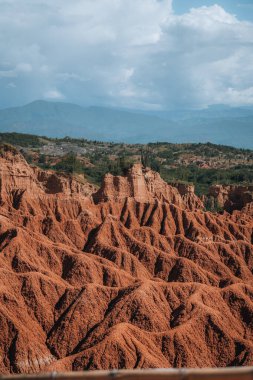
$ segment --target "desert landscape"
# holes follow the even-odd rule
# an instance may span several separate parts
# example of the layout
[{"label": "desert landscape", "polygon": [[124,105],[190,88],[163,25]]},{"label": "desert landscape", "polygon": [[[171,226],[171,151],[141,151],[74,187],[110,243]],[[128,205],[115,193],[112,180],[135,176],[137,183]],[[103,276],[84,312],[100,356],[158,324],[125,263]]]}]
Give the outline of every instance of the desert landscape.
[{"label": "desert landscape", "polygon": [[208,212],[202,199],[195,194],[193,185],[179,184],[173,186],[165,182],[158,173],[139,163],[133,164],[124,175],[105,174],[100,187],[69,174],[44,169],[29,164],[17,149],[4,143],[0,148],[0,370],[1,374],[106,369],[115,369],[249,366],[253,364],[253,258],[253,214],[252,187],[229,186],[213,188],[213,195],[218,194],[221,210]]}]

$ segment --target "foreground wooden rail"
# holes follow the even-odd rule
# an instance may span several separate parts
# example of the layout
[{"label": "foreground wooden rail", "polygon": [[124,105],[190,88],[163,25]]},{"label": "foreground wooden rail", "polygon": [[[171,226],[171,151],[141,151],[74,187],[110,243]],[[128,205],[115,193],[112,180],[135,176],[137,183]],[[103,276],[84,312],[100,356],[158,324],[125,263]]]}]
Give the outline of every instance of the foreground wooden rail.
[{"label": "foreground wooden rail", "polygon": [[52,372],[52,373],[32,375],[16,375],[0,376],[0,380],[110,380],[114,379],[119,380],[253,380],[253,367],[244,367],[238,368],[211,369],[166,369],[144,370],[128,370],[98,371],[80,372],[62,373]]}]

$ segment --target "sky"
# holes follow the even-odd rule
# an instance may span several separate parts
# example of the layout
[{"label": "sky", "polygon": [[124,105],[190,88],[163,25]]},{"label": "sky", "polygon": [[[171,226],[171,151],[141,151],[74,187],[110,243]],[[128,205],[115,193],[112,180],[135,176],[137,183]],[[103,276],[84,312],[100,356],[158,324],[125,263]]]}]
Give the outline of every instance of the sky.
[{"label": "sky", "polygon": [[38,99],[70,102],[85,106],[94,105],[147,110],[200,109],[215,104],[225,104],[231,106],[244,106],[253,105],[253,0],[89,0],[0,0],[0,108],[22,105]]}]

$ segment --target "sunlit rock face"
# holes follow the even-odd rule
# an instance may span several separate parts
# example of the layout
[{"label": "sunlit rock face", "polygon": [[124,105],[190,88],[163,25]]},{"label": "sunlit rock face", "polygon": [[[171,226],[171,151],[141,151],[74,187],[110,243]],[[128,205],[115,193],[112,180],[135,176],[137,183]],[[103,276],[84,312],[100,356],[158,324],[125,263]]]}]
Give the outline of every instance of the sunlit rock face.
[{"label": "sunlit rock face", "polygon": [[253,363],[253,258],[252,234],[253,226],[252,203],[249,199],[241,210],[219,213],[206,212],[191,186],[171,186],[164,182],[158,174],[137,164],[132,167],[125,177],[106,175],[99,191],[87,183],[80,183],[72,178],[30,167],[19,153],[7,147],[1,147],[0,164],[0,373],[28,373],[58,370],[62,371],[90,369],[135,368],[207,367],[249,365]]}]

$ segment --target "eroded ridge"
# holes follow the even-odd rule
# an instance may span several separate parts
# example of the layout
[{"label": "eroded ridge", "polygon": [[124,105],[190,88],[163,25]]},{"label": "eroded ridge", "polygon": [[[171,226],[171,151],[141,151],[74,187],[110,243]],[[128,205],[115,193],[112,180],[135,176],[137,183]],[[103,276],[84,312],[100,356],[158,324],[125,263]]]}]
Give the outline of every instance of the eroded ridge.
[{"label": "eroded ridge", "polygon": [[158,174],[136,163],[125,177],[106,176],[98,192],[91,184],[81,184],[75,179],[30,167],[19,153],[5,146],[1,148],[0,159],[0,367],[0,373],[29,373],[42,371],[126,368],[213,367],[249,365],[253,363],[253,248],[252,243],[253,209],[251,200],[240,211],[216,213],[205,212],[203,204],[191,188],[178,189],[165,183]]}]

